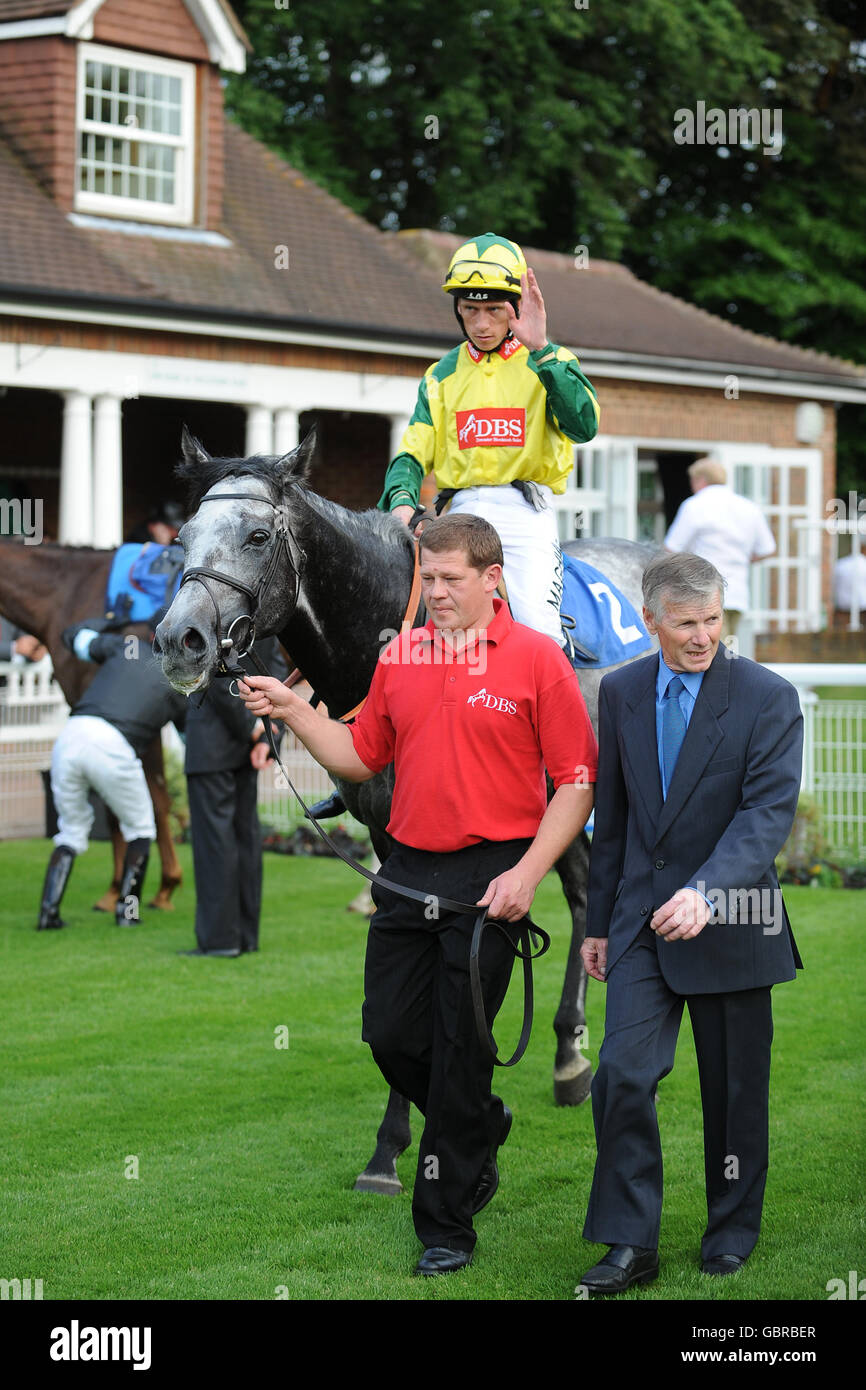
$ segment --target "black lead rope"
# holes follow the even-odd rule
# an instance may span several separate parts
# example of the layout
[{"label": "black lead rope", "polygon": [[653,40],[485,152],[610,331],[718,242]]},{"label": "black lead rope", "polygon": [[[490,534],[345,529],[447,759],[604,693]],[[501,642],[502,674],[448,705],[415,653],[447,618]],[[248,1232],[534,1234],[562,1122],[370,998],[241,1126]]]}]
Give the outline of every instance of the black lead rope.
[{"label": "black lead rope", "polygon": [[[520,945],[516,944],[504,923],[488,918],[487,910],[436,895],[435,902],[443,910],[475,919],[470,951],[470,984],[476,1027],[482,1048],[497,1066],[513,1067],[524,1054],[530,1037],[533,1015],[532,960],[544,954],[550,947],[550,936],[527,917],[517,927]],[[239,663],[239,657],[248,656],[262,676],[269,674],[253,650],[256,617],[263,597],[275,575],[283,549],[294,575],[296,602],[300,589],[301,564],[306,557],[292,535],[285,506],[254,494],[221,494],[205,495],[200,501],[246,500],[269,505],[275,511],[276,537],[266,571],[255,590],[234,577],[203,566],[186,570],[181,583],[197,580],[208,594],[215,610],[216,632],[220,655],[216,675],[244,679],[248,674]],[[484,927],[489,924],[499,930],[515,954],[523,961],[524,981],[524,1003],[523,1024],[517,1047],[509,1060],[502,1062],[485,1013],[480,970],[480,956]],[[269,715],[263,721],[271,752],[290,789],[321,838],[338,858],[363,877],[397,895],[430,906],[431,895],[393,882],[366,868],[343,851],[317,822],[291,780],[279,756]],[[251,612],[234,620],[226,637],[222,637],[219,609],[208,581],[227,584],[250,600]],[[235,650],[232,628],[244,617],[249,624],[245,650],[232,660]],[[299,557],[296,561],[292,553],[292,541]],[[542,944],[533,952],[536,937]]]},{"label": "black lead rope", "polygon": [[[482,1047],[496,1066],[512,1067],[522,1058],[529,1041],[533,1018],[534,999],[532,961],[546,953],[551,943],[549,935],[526,916],[519,926],[519,944],[515,944],[506,924],[488,917],[487,909],[436,895],[435,902],[438,908],[464,916],[475,917],[469,957],[471,995],[477,1032]],[[492,926],[499,931],[515,954],[523,962],[524,990],[523,1023],[517,1047],[510,1058],[503,1062],[498,1058],[498,1048],[486,1018],[481,980],[480,961],[483,933],[486,926]],[[272,755],[294,796],[322,839],[337,857],[369,881],[397,895],[430,906],[431,895],[392,881],[368,869],[342,850],[318,823],[289,777],[277,750],[270,716],[265,715],[263,721]],[[248,674],[238,662],[230,666],[227,656],[223,662],[227,674],[236,679],[244,679]],[[239,654],[247,656],[264,677],[269,674],[253,650]],[[536,937],[541,945],[533,951]]]}]

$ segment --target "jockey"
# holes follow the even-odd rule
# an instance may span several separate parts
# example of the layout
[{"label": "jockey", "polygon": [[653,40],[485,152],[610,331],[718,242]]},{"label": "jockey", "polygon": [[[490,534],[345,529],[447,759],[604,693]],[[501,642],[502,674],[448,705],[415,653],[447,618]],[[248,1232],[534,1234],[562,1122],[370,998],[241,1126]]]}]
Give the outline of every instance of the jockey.
[{"label": "jockey", "polygon": [[451,515],[464,511],[485,517],[500,534],[505,558],[504,577],[514,618],[564,644],[559,615],[562,586],[562,558],[552,497],[563,492],[573,465],[573,444],[589,442],[598,430],[599,408],[594,391],[573,353],[547,340],[545,304],[533,271],[528,269],[521,248],[506,238],[487,232],[456,249],[442,289],[453,296],[455,314],[466,340],[427,370],[420,385],[416,407],[398,454],[388,468],[379,507],[409,524],[416,511],[423,476],[434,469],[440,490],[437,511],[449,499]]}]

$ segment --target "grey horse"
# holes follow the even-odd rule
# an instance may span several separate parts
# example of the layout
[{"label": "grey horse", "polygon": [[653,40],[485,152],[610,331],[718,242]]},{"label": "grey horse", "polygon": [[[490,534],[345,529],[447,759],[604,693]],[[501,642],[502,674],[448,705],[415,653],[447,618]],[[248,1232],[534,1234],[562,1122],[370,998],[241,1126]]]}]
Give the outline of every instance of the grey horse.
[{"label": "grey horse", "polygon": [[[178,474],[190,486],[190,519],[181,532],[187,578],[157,631],[155,645],[170,683],[188,693],[207,686],[219,662],[223,638],[243,651],[254,619],[256,636],[276,635],[334,717],[352,710],[366,695],[382,645],[400,628],[410,596],[415,546],[405,525],[379,511],[351,512],[311,492],[307,480],[314,444],[311,436],[285,457],[213,458],[185,432]],[[588,840],[582,833],[556,864],[572,919],[572,935],[562,995],[555,1019],[554,1099],[558,1105],[579,1105],[588,1095],[593,1070],[584,1052],[586,977],[579,954],[585,928]],[[653,548],[621,540],[580,540],[565,546],[602,573],[639,608],[642,577]],[[376,1151],[355,1186],[392,1194],[401,1190],[394,1162],[410,1143],[408,1100],[392,1091],[377,1139]],[[378,858],[386,860],[390,842],[386,830],[393,783],[393,767],[365,783],[338,785],[349,811],[367,826]],[[597,727],[598,688],[605,671],[586,667],[577,675],[593,724]],[[191,570],[202,571],[192,583]]]}]

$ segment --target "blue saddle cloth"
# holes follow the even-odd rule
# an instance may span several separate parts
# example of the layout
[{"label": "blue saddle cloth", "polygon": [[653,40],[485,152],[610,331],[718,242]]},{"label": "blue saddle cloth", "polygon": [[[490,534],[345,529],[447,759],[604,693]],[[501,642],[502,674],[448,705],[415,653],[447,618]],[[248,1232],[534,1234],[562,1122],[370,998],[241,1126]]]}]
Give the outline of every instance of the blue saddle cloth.
[{"label": "blue saddle cloth", "polygon": [[[606,668],[651,650],[652,642],[640,615],[630,601],[602,574],[590,565],[563,553],[563,593],[561,609],[567,654],[575,667],[593,667]],[[585,650],[585,654],[574,647],[572,638]]]},{"label": "blue saddle cloth", "polygon": [[179,545],[162,546],[149,542],[145,544],[127,543],[119,547],[113,561],[107,585],[105,613],[130,622],[147,621],[172,600],[180,586],[183,563],[183,550]]}]

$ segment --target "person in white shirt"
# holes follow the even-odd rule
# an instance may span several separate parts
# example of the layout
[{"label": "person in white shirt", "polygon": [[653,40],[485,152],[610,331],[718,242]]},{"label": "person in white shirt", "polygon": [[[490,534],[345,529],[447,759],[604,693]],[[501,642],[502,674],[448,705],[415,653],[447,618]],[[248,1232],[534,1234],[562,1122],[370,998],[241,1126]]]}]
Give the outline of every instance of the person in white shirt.
[{"label": "person in white shirt", "polygon": [[776,544],[766,519],[757,504],[733,492],[727,485],[727,476],[724,465],[706,456],[692,463],[688,469],[693,496],[682,503],[664,541],[665,549],[672,552],[690,551],[714,564],[726,581],[724,608],[726,621],[725,636],[736,634],[740,617],[749,606],[749,567],[751,562],[767,558],[776,552]]},{"label": "person in white shirt", "polygon": [[863,612],[866,608],[866,554],[860,552],[856,555],[852,553],[838,559],[834,568],[834,605],[837,612],[846,621],[850,618],[851,610]]}]

